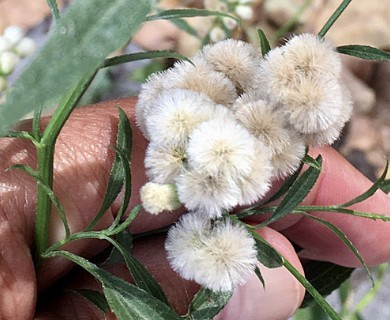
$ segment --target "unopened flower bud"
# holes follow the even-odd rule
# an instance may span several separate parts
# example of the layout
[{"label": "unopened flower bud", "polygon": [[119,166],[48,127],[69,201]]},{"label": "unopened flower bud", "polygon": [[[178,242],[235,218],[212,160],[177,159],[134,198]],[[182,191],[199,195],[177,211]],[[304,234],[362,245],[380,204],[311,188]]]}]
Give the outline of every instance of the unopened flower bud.
[{"label": "unopened flower bud", "polygon": [[0,72],[4,73],[5,74],[10,74],[14,69],[17,64],[20,60],[19,56],[13,52],[9,51],[7,51],[0,54]]},{"label": "unopened flower bud", "polygon": [[251,6],[247,5],[238,5],[235,9],[236,14],[241,18],[244,20],[248,20],[252,19],[253,15],[253,10]]},{"label": "unopened flower bud", "polygon": [[225,32],[222,28],[218,27],[215,27],[211,30],[210,35],[210,40],[215,43],[220,41],[224,40],[226,36]]},{"label": "unopened flower bud", "polygon": [[7,51],[12,47],[12,43],[6,38],[4,36],[0,36],[0,53],[6,51]]},{"label": "unopened flower bud", "polygon": [[222,21],[224,25],[227,29],[232,30],[236,28],[237,26],[237,21],[231,18],[227,17],[223,17],[222,20]]},{"label": "unopened flower bud", "polygon": [[14,26],[10,26],[5,29],[3,34],[5,38],[7,38],[12,44],[16,44],[17,43],[23,38],[24,34],[21,28],[17,26],[13,25]]},{"label": "unopened flower bud", "polygon": [[17,54],[19,54],[20,57],[26,57],[34,53],[35,49],[36,49],[36,45],[34,40],[30,38],[26,37],[25,37],[16,45],[15,49]]}]

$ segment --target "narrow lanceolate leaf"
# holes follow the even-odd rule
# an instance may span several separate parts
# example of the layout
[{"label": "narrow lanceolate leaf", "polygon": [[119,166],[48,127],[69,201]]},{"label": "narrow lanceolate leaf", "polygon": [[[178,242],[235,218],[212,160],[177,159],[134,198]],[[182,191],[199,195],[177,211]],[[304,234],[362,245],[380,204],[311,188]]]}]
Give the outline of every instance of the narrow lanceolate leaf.
[{"label": "narrow lanceolate leaf", "polygon": [[[118,243],[128,250],[130,253],[133,245],[132,240],[132,235],[128,229],[124,229],[124,230],[116,235],[115,240]],[[124,259],[121,253],[114,247],[113,247],[109,255],[109,256],[104,263],[105,264],[115,264],[124,262]]]},{"label": "narrow lanceolate leaf", "polygon": [[110,308],[104,295],[100,292],[92,290],[86,289],[79,289],[77,290],[71,291],[79,295],[80,295],[86,299],[94,305],[105,314],[110,310]]},{"label": "narrow lanceolate leaf", "polygon": [[122,55],[115,57],[107,59],[103,62],[102,68],[110,67],[113,66],[125,63],[136,61],[148,59],[165,58],[170,58],[180,60],[185,60],[191,63],[191,60],[184,56],[178,53],[166,50],[155,50],[157,51],[140,52]]},{"label": "narrow lanceolate leaf", "polygon": [[257,249],[257,257],[258,261],[268,268],[275,268],[283,266],[283,259],[278,252],[263,239],[260,235],[256,233],[256,231],[252,229],[250,232],[255,241]]},{"label": "narrow lanceolate leaf", "polygon": [[352,205],[363,201],[367,199],[373,195],[377,190],[381,188],[383,184],[386,179],[387,174],[389,165],[389,161],[387,161],[386,166],[384,171],[380,177],[367,191],[355,198],[339,206],[342,207],[348,207]]},{"label": "narrow lanceolate leaf", "polygon": [[352,252],[359,261],[367,273],[370,278],[372,285],[374,285],[374,281],[370,271],[367,266],[364,260],[357,249],[345,234],[345,233],[341,231],[338,227],[328,221],[309,214],[304,212],[300,213],[307,217],[320,223],[326,227],[336,235]]},{"label": "narrow lanceolate leaf", "polygon": [[390,59],[390,52],[384,51],[370,46],[362,45],[344,45],[346,46],[341,46],[337,47],[337,51],[340,53],[356,57],[367,60],[380,61],[389,61]]},{"label": "narrow lanceolate leaf", "polygon": [[127,267],[133,278],[137,286],[144,290],[165,304],[169,305],[168,301],[163,291],[160,286],[151,274],[125,247],[118,243],[116,243],[116,247],[123,257]]},{"label": "narrow lanceolate leaf", "polygon": [[[334,290],[338,289],[343,282],[349,278],[354,269],[342,266],[337,265],[330,262],[317,261],[309,260],[304,263],[303,266],[306,279],[312,284],[321,295],[326,296],[333,292]],[[304,308],[312,304],[313,300],[312,296],[308,293],[306,293],[303,301],[300,307]]]},{"label": "narrow lanceolate leaf", "polygon": [[258,266],[256,266],[255,271],[255,273],[262,284],[263,286],[264,289],[265,287],[265,281],[262,275],[261,271]]},{"label": "narrow lanceolate leaf", "polygon": [[6,132],[18,120],[29,112],[43,106],[47,107],[55,105],[70,89],[75,87],[85,75],[91,74],[103,63],[105,58],[113,51],[125,45],[144,20],[150,9],[150,1],[126,0],[96,0],[92,1],[76,0],[56,23],[45,45],[17,80],[7,95],[6,102],[0,106],[0,133]]},{"label": "narrow lanceolate leaf", "polygon": [[154,15],[147,16],[147,20],[150,21],[162,19],[168,20],[173,19],[188,18],[192,17],[207,16],[211,16],[228,17],[233,19],[239,22],[238,18],[229,14],[218,11],[213,11],[201,9],[170,9],[172,10],[168,10],[162,11]]},{"label": "narrow lanceolate leaf", "polygon": [[[127,157],[129,157],[131,153],[132,143],[132,132],[130,123],[124,111],[118,108],[119,114],[118,130],[117,135],[116,148],[122,151],[124,154],[125,160],[117,153],[113,164],[111,170],[107,187],[100,209],[93,220],[85,229],[86,231],[92,229],[106,212],[117,197],[121,190],[125,179],[127,178],[131,179],[131,175],[130,171]],[[129,201],[131,193],[131,188],[126,188],[125,195],[122,201]],[[124,205],[127,205],[127,203],[121,206],[122,209]],[[124,211],[126,207],[120,211]],[[122,212],[117,214],[120,216]],[[132,185],[129,182],[129,187]]]},{"label": "narrow lanceolate leaf", "polygon": [[[259,225],[259,227],[268,225],[273,222],[285,216],[294,210],[304,199],[313,187],[319,176],[321,171],[315,167],[311,166],[298,178],[297,178],[290,188],[284,199],[283,199],[270,218],[263,223]],[[314,160],[321,166],[322,162],[322,158],[320,155]]]},{"label": "narrow lanceolate leaf", "polygon": [[269,42],[263,30],[259,29],[257,29],[260,42],[261,51],[263,58],[271,49]]},{"label": "narrow lanceolate leaf", "polygon": [[83,258],[66,251],[54,251],[44,255],[47,257],[53,257],[58,256],[63,257],[77,264],[90,273],[102,283],[103,287],[103,292],[111,309],[115,314],[119,320],[140,319],[167,320],[180,320],[181,318],[167,305],[143,290],[111,274],[105,270],[98,267],[94,264]]},{"label": "narrow lanceolate leaf", "polygon": [[321,164],[318,162],[316,160],[306,153],[303,159],[302,160],[303,163],[309,166],[316,168],[317,170],[321,170]]},{"label": "narrow lanceolate leaf", "polygon": [[212,320],[225,306],[231,297],[233,292],[214,292],[208,289],[201,288],[198,292],[194,297],[189,307],[187,318],[193,320]]},{"label": "narrow lanceolate leaf", "polygon": [[171,22],[177,26],[178,28],[195,37],[196,38],[201,39],[201,38],[198,33],[198,31],[189,24],[186,20],[182,19],[171,19]]}]

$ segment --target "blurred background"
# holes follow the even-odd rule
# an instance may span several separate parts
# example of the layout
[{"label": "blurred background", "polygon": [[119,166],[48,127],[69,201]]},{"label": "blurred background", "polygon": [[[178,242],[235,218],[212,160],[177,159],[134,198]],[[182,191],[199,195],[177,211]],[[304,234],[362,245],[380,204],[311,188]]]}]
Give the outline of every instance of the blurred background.
[{"label": "blurred background", "polygon": [[[244,40],[259,45],[257,29],[261,28],[267,36],[272,46],[276,46],[292,33],[310,32],[316,34],[342,0],[154,0],[154,7],[156,11],[169,8],[203,8],[222,11],[236,16],[242,20],[238,26],[234,19],[206,17],[191,18],[186,20],[147,22],[139,31],[129,44],[119,52],[112,54],[137,52],[144,50],[173,50],[190,57],[205,43],[216,42],[228,37]],[[354,102],[354,112],[351,120],[344,130],[342,137],[334,146],[357,168],[373,181],[381,175],[385,166],[386,158],[390,158],[390,63],[365,61],[343,55],[343,75],[345,84],[352,94]],[[45,0],[0,0],[0,61],[2,53],[8,50],[1,40],[7,35],[6,43],[26,38],[34,40],[30,46],[15,51],[23,53],[14,58],[11,70],[4,72],[0,71],[0,96],[24,68],[23,67],[44,42],[52,22],[49,8]],[[356,44],[373,46],[390,52],[390,0],[353,0],[353,1],[325,37],[336,45]],[[357,269],[343,286],[329,297],[330,302],[341,312],[343,319],[390,320],[390,275],[385,264],[372,270],[377,280],[374,289],[365,273]],[[81,103],[81,105],[132,95],[137,95],[143,82],[150,73],[165,69],[172,65],[173,61],[160,59],[127,64],[113,68],[100,70],[97,77]],[[316,320],[327,319],[316,307],[299,311],[294,319],[298,320],[312,319]],[[62,9],[69,5],[70,0],[57,0]]]}]

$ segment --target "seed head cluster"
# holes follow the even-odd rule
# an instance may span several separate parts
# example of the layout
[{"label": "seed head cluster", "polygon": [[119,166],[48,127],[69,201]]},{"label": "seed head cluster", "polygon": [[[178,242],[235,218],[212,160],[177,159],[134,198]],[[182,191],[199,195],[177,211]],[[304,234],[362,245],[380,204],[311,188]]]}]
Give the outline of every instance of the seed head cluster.
[{"label": "seed head cluster", "polygon": [[299,167],[307,146],[319,146],[332,143],[339,137],[340,131],[349,118],[352,110],[351,97],[340,81],[341,63],[338,54],[328,42],[313,35],[305,34],[291,38],[285,45],[269,51],[263,58],[255,46],[238,40],[228,39],[205,47],[189,61],[177,62],[171,69],[152,75],[144,85],[137,104],[136,113],[137,124],[149,142],[145,159],[146,172],[150,180],[141,191],[141,199],[146,210],[153,214],[173,210],[184,204],[189,212],[181,218],[168,234],[166,247],[172,267],[183,276],[215,291],[230,290],[243,283],[256,266],[256,251],[254,241],[244,228],[222,217],[224,213],[238,206],[250,205],[264,197],[274,179],[287,177]]}]

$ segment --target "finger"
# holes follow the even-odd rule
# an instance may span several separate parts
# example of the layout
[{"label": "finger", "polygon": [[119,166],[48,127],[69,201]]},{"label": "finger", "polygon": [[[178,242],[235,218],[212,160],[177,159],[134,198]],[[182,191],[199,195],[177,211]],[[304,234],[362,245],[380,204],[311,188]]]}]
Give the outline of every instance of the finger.
[{"label": "finger", "polygon": [[[357,170],[338,153],[329,147],[314,151],[323,155],[323,170],[313,190],[305,201],[306,204],[327,205],[343,204],[361,194],[373,184]],[[390,256],[390,244],[388,240],[390,233],[390,223],[336,213],[324,212],[316,212],[315,215],[332,223],[342,230],[352,242],[369,265],[374,265],[388,260]],[[331,261],[335,263],[350,266],[356,266],[360,264],[355,256],[339,238],[327,228],[317,222],[307,218],[303,218],[282,232],[289,238],[304,249],[299,256],[312,259]],[[390,216],[390,197],[381,191],[377,191],[373,196],[363,202],[357,204],[351,207],[356,210],[375,213]]]},{"label": "finger", "polygon": [[[265,283],[265,288],[255,274],[249,278],[246,284],[236,289],[231,299],[225,308],[215,319],[220,320],[253,319],[260,320],[286,319],[294,313],[299,306],[304,296],[304,289],[290,273],[284,267],[271,269],[260,266]],[[133,253],[148,269],[155,277],[162,287],[167,296],[170,303],[179,314],[183,314],[187,312],[188,305],[199,288],[194,282],[184,280],[171,269],[165,255],[163,235],[143,239],[134,243]],[[74,314],[80,315],[89,310],[90,306],[86,306],[85,301],[76,295],[67,294],[67,299],[59,298],[44,303],[45,308],[39,311],[45,314],[55,314],[63,319],[74,319]],[[293,248],[286,238],[279,233],[269,228],[264,228],[259,233],[268,241],[302,273],[302,268]],[[82,287],[97,290],[96,282],[89,278],[83,277],[75,280],[71,286],[73,289]],[[109,270],[129,281],[132,279],[123,265],[118,265]]]}]

